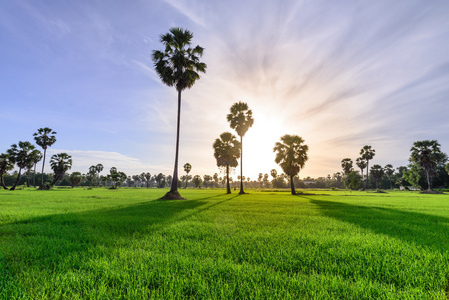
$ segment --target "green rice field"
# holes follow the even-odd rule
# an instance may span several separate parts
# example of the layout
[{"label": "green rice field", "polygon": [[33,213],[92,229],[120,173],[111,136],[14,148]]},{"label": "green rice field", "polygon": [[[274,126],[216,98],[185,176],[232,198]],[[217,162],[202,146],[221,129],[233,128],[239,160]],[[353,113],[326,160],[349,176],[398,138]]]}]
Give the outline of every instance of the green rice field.
[{"label": "green rice field", "polygon": [[0,191],[0,299],[446,299],[449,294],[449,195],[429,195],[416,192],[390,192],[310,191],[304,195],[294,196],[282,191],[250,191],[248,195],[226,194],[224,190],[179,190],[188,200],[165,201],[157,199],[168,191],[161,189],[75,189]]}]

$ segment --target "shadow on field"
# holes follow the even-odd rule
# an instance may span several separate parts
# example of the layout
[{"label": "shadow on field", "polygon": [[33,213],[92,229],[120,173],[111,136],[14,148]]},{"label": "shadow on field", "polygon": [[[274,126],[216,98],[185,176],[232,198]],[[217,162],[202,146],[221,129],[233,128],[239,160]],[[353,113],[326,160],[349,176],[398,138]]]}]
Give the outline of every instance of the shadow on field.
[{"label": "shadow on field", "polygon": [[449,243],[449,218],[419,213],[388,208],[360,206],[345,203],[319,200],[309,198],[312,204],[319,206],[324,215],[341,221],[350,223],[378,234],[382,234],[414,244],[423,247],[443,252],[447,252]]},{"label": "shadow on field", "polygon": [[[61,268],[68,268],[73,269],[82,268],[82,262],[90,258],[94,249],[113,248],[119,245],[123,247],[132,247],[132,243],[138,241],[179,222],[238,196],[232,195],[218,195],[224,200],[208,201],[219,196],[214,196],[193,200],[181,200],[165,201],[155,200],[127,206],[76,213],[58,214],[32,218],[6,224],[0,226],[0,255],[6,262],[0,265],[0,275],[6,271],[10,261],[14,261],[15,265],[21,267],[26,266],[35,267],[48,272]],[[7,282],[0,281],[0,289],[14,281],[10,276]]]}]

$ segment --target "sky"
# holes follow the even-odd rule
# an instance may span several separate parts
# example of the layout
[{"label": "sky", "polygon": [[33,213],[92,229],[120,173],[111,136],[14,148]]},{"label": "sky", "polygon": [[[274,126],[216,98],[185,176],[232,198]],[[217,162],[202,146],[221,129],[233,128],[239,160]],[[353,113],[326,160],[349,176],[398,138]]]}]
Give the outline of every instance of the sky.
[{"label": "sky", "polygon": [[401,166],[407,165],[413,141],[438,139],[444,152],[449,153],[449,2],[436,0],[405,1],[263,0],[236,1],[150,0],[118,1],[0,0],[0,152],[5,152],[14,142],[33,141],[33,133],[43,126],[57,131],[57,141],[48,151],[48,156],[64,151],[73,157],[72,171],[86,173],[90,165],[103,164],[105,175],[112,166],[130,175],[146,172],[172,174],[175,154],[177,95],[175,88],[164,85],[155,73],[151,56],[153,50],[164,50],[158,38],[174,26],[189,29],[194,35],[192,46],[200,45],[205,48],[202,59],[207,65],[207,70],[192,88],[182,92],[182,102],[179,171],[183,176],[183,163],[192,164],[191,176],[220,173],[213,155],[212,143],[223,131],[233,132],[226,120],[231,104],[240,101],[246,102],[253,112],[254,124],[243,138],[243,175],[255,181],[259,173],[269,173],[272,168],[283,171],[274,163],[273,145],[285,134],[300,135],[309,147],[308,160],[298,176],[319,177],[341,171],[341,159],[348,157],[355,161],[363,145],[370,145],[377,152],[370,164]]}]

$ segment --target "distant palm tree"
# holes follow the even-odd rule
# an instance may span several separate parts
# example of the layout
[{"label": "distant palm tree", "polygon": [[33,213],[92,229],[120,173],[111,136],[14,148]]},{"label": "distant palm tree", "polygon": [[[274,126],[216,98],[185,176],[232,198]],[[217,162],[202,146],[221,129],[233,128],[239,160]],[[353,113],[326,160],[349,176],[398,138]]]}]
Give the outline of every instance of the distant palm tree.
[{"label": "distant palm tree", "polygon": [[306,161],[308,160],[307,151],[308,153],[308,146],[304,144],[304,140],[300,137],[296,135],[285,135],[281,138],[281,142],[277,142],[273,148],[273,152],[277,152],[276,155],[275,162],[280,165],[284,172],[286,174],[290,176],[290,180],[291,190],[292,195],[297,195],[294,186],[294,178],[304,166]]},{"label": "distant palm tree", "polygon": [[3,177],[6,173],[14,168],[14,163],[10,158],[9,154],[5,153],[1,153],[0,156],[0,178],[1,184],[4,189],[8,189],[7,188],[4,182],[4,177]]},{"label": "distant palm tree", "polygon": [[54,178],[50,186],[51,187],[53,187],[56,182],[63,179],[66,172],[66,171],[70,170],[72,165],[72,161],[71,156],[66,153],[60,153],[52,156],[50,162],[51,167],[54,173]]},{"label": "distant palm tree", "polygon": [[374,181],[375,181],[376,185],[376,189],[379,189],[379,182],[381,181],[384,174],[384,171],[381,165],[376,164],[372,166],[370,172]]},{"label": "distant palm tree", "polygon": [[39,189],[47,189],[44,186],[43,180],[44,176],[44,168],[45,164],[46,152],[47,148],[52,146],[56,141],[56,137],[55,136],[56,132],[51,129],[47,127],[43,127],[45,128],[39,128],[36,133],[33,134],[35,140],[37,145],[38,145],[44,150],[42,168],[41,177],[41,181]]},{"label": "distant palm tree", "polygon": [[99,165],[98,163],[95,167],[96,172],[96,176],[97,186],[99,186],[100,180],[100,173],[103,171],[104,167],[101,163]]},{"label": "distant palm tree", "polygon": [[364,169],[367,167],[366,160],[360,157],[356,159],[356,165],[360,168],[361,172],[362,182],[363,180]]},{"label": "distant palm tree", "polygon": [[217,162],[217,166],[226,168],[226,178],[227,194],[230,194],[231,192],[229,180],[229,171],[231,167],[237,167],[238,163],[237,159],[240,157],[240,152],[241,144],[234,135],[228,132],[225,132],[220,135],[220,138],[217,138],[213,144],[214,156]]},{"label": "distant palm tree", "polygon": [[247,104],[243,102],[237,102],[232,105],[230,109],[230,114],[227,115],[227,121],[230,122],[230,128],[235,129],[240,138],[240,190],[239,194],[244,194],[243,185],[243,169],[242,165],[243,153],[243,149],[242,147],[243,143],[242,139],[248,130],[253,125],[254,121],[252,117],[252,112],[249,108]]},{"label": "distant palm tree", "polygon": [[188,181],[189,177],[189,175],[188,175],[191,170],[192,167],[190,163],[185,163],[183,167],[184,167],[184,171],[187,173],[186,178],[185,188],[187,188]]},{"label": "distant palm tree", "polygon": [[16,164],[20,168],[18,173],[17,178],[14,184],[9,190],[15,190],[20,178],[22,169],[26,168],[33,163],[35,147],[28,141],[24,142],[19,141],[18,146],[17,144],[13,144],[10,149],[6,150],[9,156],[11,161]]},{"label": "distant palm tree", "polygon": [[437,140],[426,140],[414,142],[413,147],[410,149],[411,153],[410,161],[422,168],[426,176],[427,181],[428,185],[428,190],[431,191],[432,190],[431,179],[434,175],[435,168],[439,165],[443,164],[447,160],[447,156],[442,152],[441,153],[440,145]]},{"label": "distant palm tree", "polygon": [[365,145],[361,150],[360,152],[361,158],[362,159],[366,161],[366,168],[367,170],[366,175],[366,179],[365,190],[368,186],[368,182],[369,176],[368,177],[369,171],[369,160],[373,159],[373,158],[375,155],[375,151],[371,146],[367,145]]},{"label": "distant palm tree", "polygon": [[177,134],[175,160],[173,178],[170,191],[162,199],[182,199],[178,191],[178,166],[179,146],[180,124],[181,100],[181,92],[187,88],[191,88],[200,77],[199,72],[205,73],[207,67],[205,63],[198,61],[203,54],[203,48],[199,46],[190,49],[191,42],[193,35],[190,31],[179,28],[171,28],[168,33],[160,36],[160,41],[165,47],[164,51],[157,50],[153,51],[152,59],[157,73],[164,84],[168,86],[174,86],[178,92]]},{"label": "distant palm tree", "polygon": [[395,173],[393,172],[395,171],[392,165],[391,164],[387,164],[386,166],[385,164],[384,170],[386,175],[388,176],[390,185],[390,189],[394,188],[392,186],[391,176]]},{"label": "distant palm tree", "polygon": [[353,170],[353,163],[352,159],[348,158],[344,158],[343,160],[342,158],[341,164],[344,174],[347,175]]}]

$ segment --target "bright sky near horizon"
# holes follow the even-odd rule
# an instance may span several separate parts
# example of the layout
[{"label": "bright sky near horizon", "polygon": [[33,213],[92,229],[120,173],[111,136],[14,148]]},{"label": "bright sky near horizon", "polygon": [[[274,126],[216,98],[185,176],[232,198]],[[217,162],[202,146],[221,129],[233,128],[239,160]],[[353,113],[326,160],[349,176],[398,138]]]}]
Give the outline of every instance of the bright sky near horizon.
[{"label": "bright sky near horizon", "polygon": [[341,170],[340,162],[345,156],[356,160],[363,145],[371,145],[377,152],[371,164],[406,165],[414,140],[438,139],[444,152],[449,153],[449,2],[432,0],[408,1],[332,1],[270,1],[192,1],[178,0],[118,1],[0,0],[0,125],[1,131],[0,152],[4,152],[14,143],[27,140],[34,142],[32,134],[40,127],[50,127],[57,132],[57,141],[49,150],[49,155],[67,151],[73,158],[73,171],[87,172],[89,165],[103,163],[105,175],[113,165],[130,176],[143,172],[173,174],[177,96],[174,88],[165,86],[156,75],[151,59],[152,49],[163,49],[158,37],[172,27],[186,28],[194,33],[193,46],[200,45],[205,48],[202,60],[208,65],[207,72],[190,90],[183,91],[179,173],[184,174],[182,165],[188,161],[192,166],[192,175],[218,173],[211,143],[224,131],[233,132],[225,119],[231,105],[238,101],[246,101],[253,112],[255,122],[244,138],[244,175],[255,181],[259,172],[269,174],[272,168],[282,171],[274,162],[273,146],[285,133],[302,136],[309,148],[309,159],[299,176],[325,176]]}]

